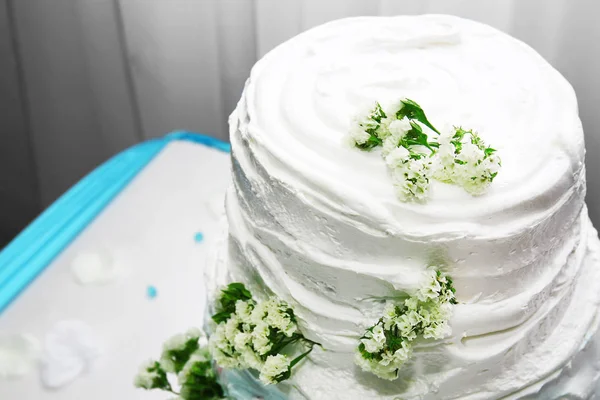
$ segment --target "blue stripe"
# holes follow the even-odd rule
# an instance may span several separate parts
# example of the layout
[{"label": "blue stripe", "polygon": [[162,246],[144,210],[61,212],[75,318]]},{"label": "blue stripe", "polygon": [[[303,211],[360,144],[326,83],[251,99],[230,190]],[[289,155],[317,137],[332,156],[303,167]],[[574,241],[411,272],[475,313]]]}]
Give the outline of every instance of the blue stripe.
[{"label": "blue stripe", "polygon": [[15,238],[0,254],[0,313],[57,257],[135,177],[170,141],[187,141],[196,143],[225,152],[230,152],[230,144],[207,136],[182,131],[178,131],[161,138],[139,144],[115,156],[91,172],[57,200]]}]

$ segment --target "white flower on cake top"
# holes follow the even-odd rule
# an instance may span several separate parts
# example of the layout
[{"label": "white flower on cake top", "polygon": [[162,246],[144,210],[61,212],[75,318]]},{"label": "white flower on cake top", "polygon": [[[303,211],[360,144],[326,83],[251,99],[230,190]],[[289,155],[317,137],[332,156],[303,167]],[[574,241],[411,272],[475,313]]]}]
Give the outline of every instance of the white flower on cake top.
[{"label": "white flower on cake top", "polygon": [[[430,123],[421,107],[414,100],[404,99],[384,109],[379,103],[364,115],[355,118],[348,136],[349,143],[357,148],[368,151],[378,147],[382,147],[381,153],[386,163],[398,198],[403,201],[423,201],[427,199],[430,185],[430,178],[460,186],[473,195],[479,195],[484,193],[497,175],[502,162],[494,149],[486,145],[476,132],[457,127],[441,132]],[[428,134],[435,135],[433,139]]]}]

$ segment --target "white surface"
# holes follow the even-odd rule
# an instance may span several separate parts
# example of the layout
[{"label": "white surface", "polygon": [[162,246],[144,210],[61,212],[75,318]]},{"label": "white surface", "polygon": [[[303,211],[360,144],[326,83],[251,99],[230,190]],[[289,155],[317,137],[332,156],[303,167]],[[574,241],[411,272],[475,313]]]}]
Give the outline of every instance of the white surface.
[{"label": "white surface", "polygon": [[[151,357],[158,358],[163,341],[172,335],[201,324],[205,301],[202,273],[207,253],[217,231],[217,220],[204,203],[225,190],[230,181],[229,155],[193,143],[172,142],[151,163],[0,317],[0,334],[14,334],[27,333],[41,339],[61,320],[80,320],[90,325],[104,347],[92,373],[85,374],[59,391],[47,391],[41,386],[39,373],[33,373],[20,380],[0,382],[0,400],[77,400],[138,399],[143,400],[164,399],[166,395],[134,389],[132,382],[140,363]],[[130,273],[120,281],[103,286],[81,286],[74,281],[70,268],[71,260],[82,252],[93,252],[99,249],[110,249],[114,257],[128,266]],[[148,285],[156,286],[158,293],[156,299],[148,299],[146,292]],[[196,232],[204,233],[204,242],[198,243],[193,240]]]},{"label": "white surface", "polygon": [[41,358],[41,379],[45,387],[54,389],[64,387],[84,373],[94,373],[93,365],[102,353],[102,344],[91,326],[81,321],[74,320],[68,321],[58,321],[44,337],[44,351]]},{"label": "white surface", "polygon": [[[546,386],[538,398],[555,400],[594,390],[600,367],[591,361],[596,359],[600,296],[598,291],[600,243],[584,206],[585,187],[584,144],[574,93],[568,82],[528,46],[488,26],[450,16],[382,18],[364,17],[335,21],[303,33],[273,50],[257,63],[230,122],[234,169],[234,187],[228,194],[229,246],[224,246],[217,274],[219,283],[242,281],[258,296],[272,292],[292,305],[304,335],[324,346],[310,354],[308,363],[291,376],[292,399],[474,399],[523,398]],[[455,186],[433,181],[429,200],[423,204],[399,202],[378,149],[367,153],[343,144],[353,116],[378,100],[384,103],[407,96],[421,103],[435,126],[453,124],[476,129],[502,159],[502,169],[486,194],[474,197]],[[357,369],[351,360],[361,335],[383,314],[383,299],[416,291],[428,266],[441,266],[454,280],[458,304],[451,319],[452,335],[439,342],[416,343],[413,362],[400,369],[400,379],[389,383]]]},{"label": "white surface", "polygon": [[35,368],[39,359],[41,347],[39,340],[30,335],[22,334],[4,334],[0,336],[0,379],[10,379],[19,378],[28,374]]},{"label": "white surface", "polygon": [[106,250],[98,250],[90,252],[81,252],[71,261],[71,271],[75,280],[82,285],[96,285],[108,283],[117,279],[125,272],[124,268],[118,264],[117,260],[115,260],[110,252]]}]

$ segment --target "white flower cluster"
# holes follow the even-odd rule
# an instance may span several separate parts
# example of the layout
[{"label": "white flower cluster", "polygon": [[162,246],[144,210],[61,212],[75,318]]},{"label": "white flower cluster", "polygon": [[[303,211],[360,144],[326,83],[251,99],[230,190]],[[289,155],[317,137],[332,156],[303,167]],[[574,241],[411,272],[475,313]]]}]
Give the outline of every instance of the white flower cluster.
[{"label": "white flower cluster", "polygon": [[378,103],[364,116],[355,119],[348,136],[348,141],[354,146],[364,150],[369,150],[382,145],[382,155],[388,167],[398,198],[403,201],[422,201],[427,199],[431,178],[461,186],[472,195],[482,194],[496,177],[500,167],[500,159],[492,148],[486,146],[475,132],[456,128],[439,136],[439,141],[429,139],[427,132],[439,135],[439,131],[428,121],[421,107],[413,100],[405,99],[385,109]]},{"label": "white flower cluster", "polygon": [[149,361],[142,365],[139,372],[134,381],[135,386],[144,389],[157,389],[175,393],[167,376],[168,373],[176,374],[180,388],[178,400],[211,400],[222,399],[224,394],[222,389],[218,382],[216,374],[213,368],[213,362],[207,349],[201,346],[201,342],[207,343],[204,336],[199,329],[190,329],[187,333],[174,336],[165,342],[160,361]]},{"label": "white flower cluster", "polygon": [[455,184],[462,187],[469,193],[473,195],[478,195],[484,192],[495,178],[501,166],[501,161],[494,149],[487,147],[475,131],[455,128],[448,132],[443,132],[439,139],[440,143],[434,176],[437,180]]},{"label": "white flower cluster", "polygon": [[134,383],[135,387],[146,389],[152,389],[157,383],[161,378],[160,370],[160,366],[157,362],[152,360],[148,360],[140,366],[138,373],[134,379]]},{"label": "white flower cluster", "polygon": [[226,321],[218,324],[209,342],[210,351],[218,365],[224,368],[239,369],[251,368],[260,371],[260,380],[266,384],[277,383],[289,368],[290,361],[284,356],[277,354],[278,346],[287,342],[291,342],[302,338],[301,334],[297,334],[298,328],[292,311],[286,303],[272,297],[265,301],[257,303],[253,300],[237,300],[235,304],[235,310]]},{"label": "white flower cluster", "polygon": [[397,197],[403,201],[408,201],[413,199],[421,201],[426,199],[429,188],[429,179],[431,164],[431,158],[425,155],[412,152],[404,147],[397,147],[384,158],[389,169],[396,192]]},{"label": "white flower cluster", "polygon": [[399,370],[412,355],[412,342],[420,336],[426,339],[441,339],[448,336],[452,332],[447,322],[451,315],[451,305],[456,303],[451,279],[439,271],[432,269],[428,269],[426,279],[426,283],[412,296],[405,300],[400,305],[389,302],[386,306],[383,317],[374,325],[368,329],[361,339],[355,355],[355,363],[365,371],[370,372],[381,378],[391,380],[396,379]]},{"label": "white flower cluster", "polygon": [[206,348],[199,348],[196,352],[192,353],[192,354],[181,370],[177,375],[178,380],[179,384],[183,386],[188,380],[194,376],[193,368],[202,368],[206,370],[203,375],[215,376],[214,371],[211,366],[212,360],[210,354]]},{"label": "white flower cluster", "polygon": [[350,145],[365,149],[369,149],[381,144],[381,139],[378,131],[382,125],[382,120],[387,116],[379,104],[380,103],[376,103],[373,109],[369,111],[366,115],[361,115],[354,118],[347,138]]},{"label": "white flower cluster", "polygon": [[268,356],[264,364],[260,374],[260,379],[263,383],[268,384],[273,384],[277,383],[279,378],[289,371],[290,365],[290,359],[286,355],[279,354]]},{"label": "white flower cluster", "polygon": [[204,336],[200,330],[196,328],[190,328],[187,332],[173,336],[166,341],[163,345],[163,350],[159,361],[161,366],[164,371],[174,373],[179,370],[183,361],[179,360],[178,354],[183,353],[187,353],[192,352],[200,346],[198,345],[200,338]]}]

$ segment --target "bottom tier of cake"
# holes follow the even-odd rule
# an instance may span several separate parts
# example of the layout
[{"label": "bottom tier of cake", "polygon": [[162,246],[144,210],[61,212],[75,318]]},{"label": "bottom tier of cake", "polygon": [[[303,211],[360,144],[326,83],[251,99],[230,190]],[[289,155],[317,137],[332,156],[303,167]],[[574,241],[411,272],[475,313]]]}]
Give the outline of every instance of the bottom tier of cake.
[{"label": "bottom tier of cake", "polygon": [[[367,399],[409,400],[458,399],[478,400],[507,399],[600,399],[600,347],[599,316],[600,292],[597,287],[600,277],[600,241],[584,209],[581,234],[588,237],[581,252],[580,267],[568,295],[563,297],[558,318],[550,318],[552,326],[545,327],[535,326],[529,330],[544,333],[541,338],[539,333],[527,340],[537,343],[524,352],[510,345],[482,363],[475,361],[468,368],[481,368],[476,377],[459,367],[455,368],[445,366],[437,372],[425,371],[389,382],[362,372],[352,362],[353,354],[316,349],[300,368],[295,369],[292,379],[276,386],[264,387],[251,371],[221,371],[222,381],[228,388],[231,397],[242,400],[255,399],[275,400],[290,399],[334,400]],[[214,295],[220,286],[241,278],[227,266],[230,250],[225,234],[223,242],[216,250],[215,259],[209,262],[207,275],[208,293]],[[526,327],[520,326],[516,332],[504,332],[509,335],[527,336]],[[454,352],[469,351],[452,344]],[[493,353],[494,343],[489,341],[489,353]],[[490,362],[497,364],[489,368]]]}]

